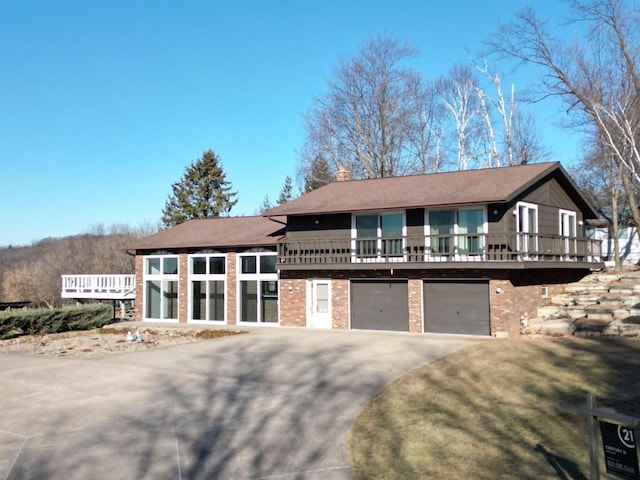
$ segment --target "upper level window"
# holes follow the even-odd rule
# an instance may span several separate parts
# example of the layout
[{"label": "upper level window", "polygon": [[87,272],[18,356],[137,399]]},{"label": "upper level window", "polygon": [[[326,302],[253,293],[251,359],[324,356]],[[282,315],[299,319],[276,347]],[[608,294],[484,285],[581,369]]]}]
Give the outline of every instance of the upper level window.
[{"label": "upper level window", "polygon": [[178,320],[178,256],[169,255],[167,256],[149,256],[144,258],[144,317],[148,320]]},{"label": "upper level window", "polygon": [[440,210],[428,212],[428,218],[430,243],[432,252],[439,255],[448,255],[456,253],[465,254],[480,254],[484,247],[485,216],[483,209],[459,209],[457,210]]},{"label": "upper level window", "polygon": [[358,257],[365,258],[396,257],[403,255],[404,218],[404,214],[400,213],[386,213],[384,214],[373,214],[357,215],[354,217],[355,243],[355,250]]}]

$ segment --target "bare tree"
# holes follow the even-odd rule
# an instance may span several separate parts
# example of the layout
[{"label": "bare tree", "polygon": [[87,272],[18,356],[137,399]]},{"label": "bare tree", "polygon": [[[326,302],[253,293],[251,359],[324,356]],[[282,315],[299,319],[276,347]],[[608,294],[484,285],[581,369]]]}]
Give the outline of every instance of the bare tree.
[{"label": "bare tree", "polygon": [[450,113],[454,123],[457,157],[457,170],[464,170],[468,168],[470,163],[475,157],[470,146],[472,137],[480,131],[480,125],[482,106],[478,94],[479,82],[473,71],[468,65],[456,64],[447,75],[437,79],[436,87],[439,95],[448,112]]},{"label": "bare tree", "polygon": [[403,62],[416,55],[417,51],[405,42],[387,36],[374,36],[366,41],[355,56],[339,62],[328,85],[328,93],[314,99],[313,106],[305,117],[306,139],[302,151],[301,168],[312,165],[312,161],[319,156],[326,160],[334,170],[344,166],[354,178],[371,178],[403,175],[419,171],[423,168],[416,153],[416,148],[421,148],[425,143],[416,142],[415,127],[420,124],[415,117],[425,113],[424,108],[416,109],[416,105],[427,108],[420,97],[424,92],[419,72],[403,66]]},{"label": "bare tree", "polygon": [[572,0],[570,4],[573,21],[585,22],[588,27],[587,35],[580,42],[568,43],[550,34],[546,22],[538,18],[532,9],[526,9],[518,14],[514,22],[502,26],[498,32],[488,43],[492,51],[527,64],[542,67],[540,98],[557,95],[563,99],[575,125],[589,124],[594,126],[620,169],[621,178],[635,223],[640,226],[640,213],[633,192],[633,182],[640,182],[640,69],[639,63],[640,45],[638,30],[640,16],[637,2],[628,3],[623,0]]}]

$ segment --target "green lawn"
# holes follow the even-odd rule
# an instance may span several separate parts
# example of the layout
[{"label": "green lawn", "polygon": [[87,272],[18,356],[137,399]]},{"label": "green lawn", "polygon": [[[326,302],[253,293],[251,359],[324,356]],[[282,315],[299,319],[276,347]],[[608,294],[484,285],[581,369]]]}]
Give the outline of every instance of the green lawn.
[{"label": "green lawn", "polygon": [[587,480],[589,473],[587,417],[578,410],[586,401],[587,392],[596,393],[599,406],[614,409],[629,415],[640,416],[640,339],[571,339],[552,340],[492,341],[481,343],[419,368],[391,383],[372,400],[355,421],[349,436],[349,443],[352,465],[357,478],[406,479],[418,478],[439,479],[490,479],[503,478],[534,479],[545,478]]}]

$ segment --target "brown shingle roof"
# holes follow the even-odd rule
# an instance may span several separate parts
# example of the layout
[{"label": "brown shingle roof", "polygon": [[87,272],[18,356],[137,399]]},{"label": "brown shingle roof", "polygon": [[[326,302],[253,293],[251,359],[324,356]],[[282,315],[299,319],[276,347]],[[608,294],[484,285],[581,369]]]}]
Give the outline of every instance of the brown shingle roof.
[{"label": "brown shingle roof", "polygon": [[257,216],[191,220],[137,241],[126,246],[126,250],[140,250],[217,247],[243,247],[274,246],[279,238],[284,233],[283,226],[266,218]]},{"label": "brown shingle roof", "polygon": [[269,216],[279,216],[330,213],[452,205],[507,202],[542,178],[552,174],[556,175],[577,201],[580,206],[588,211],[593,209],[580,193],[558,162],[552,162],[508,167],[461,171],[422,175],[336,182],[329,184],[280,206],[267,211],[262,215]]}]

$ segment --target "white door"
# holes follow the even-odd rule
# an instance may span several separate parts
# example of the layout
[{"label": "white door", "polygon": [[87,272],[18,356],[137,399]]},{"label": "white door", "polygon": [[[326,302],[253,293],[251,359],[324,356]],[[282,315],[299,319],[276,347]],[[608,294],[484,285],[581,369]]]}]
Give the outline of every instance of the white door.
[{"label": "white door", "polygon": [[576,222],[576,213],[571,211],[560,210],[559,223],[559,230],[560,235],[563,239],[563,251],[566,260],[570,260],[572,255],[576,255],[576,239],[577,235]]},{"label": "white door", "polygon": [[531,259],[533,255],[538,250],[537,234],[538,228],[537,213],[537,205],[523,202],[518,202],[517,207],[517,222],[518,240],[517,245],[518,249],[521,254],[523,259]]},{"label": "white door", "polygon": [[308,281],[307,310],[307,326],[310,328],[321,328],[332,329],[331,312],[331,280],[325,280],[315,279]]}]

